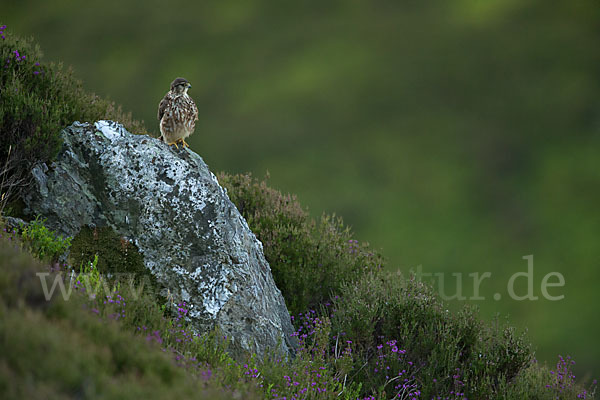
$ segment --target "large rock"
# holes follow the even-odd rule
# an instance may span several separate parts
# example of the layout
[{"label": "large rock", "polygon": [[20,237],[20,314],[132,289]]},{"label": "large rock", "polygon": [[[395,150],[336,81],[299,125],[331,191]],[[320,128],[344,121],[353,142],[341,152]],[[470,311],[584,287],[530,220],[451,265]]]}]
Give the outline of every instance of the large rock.
[{"label": "large rock", "polygon": [[233,342],[234,346],[259,354],[280,344],[284,353],[289,354],[295,346],[290,336],[293,330],[284,300],[272,277],[270,267],[263,254],[262,246],[199,155],[188,149],[175,149],[156,139],[129,133],[121,125],[111,121],[99,121],[93,125],[76,123],[62,132],[64,144],[56,160],[49,168],[44,165],[34,168],[35,185],[25,197],[26,212],[47,218],[46,225],[64,235],[75,236],[83,226],[111,228],[134,243],[143,256],[145,265],[176,301],[183,300],[190,305],[189,319],[196,331],[203,332],[217,325]]}]

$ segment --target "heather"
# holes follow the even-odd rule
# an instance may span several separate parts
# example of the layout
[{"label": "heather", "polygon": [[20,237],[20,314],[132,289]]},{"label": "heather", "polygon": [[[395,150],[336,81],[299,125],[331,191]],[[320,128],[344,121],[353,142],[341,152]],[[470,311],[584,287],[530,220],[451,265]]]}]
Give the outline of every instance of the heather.
[{"label": "heather", "polygon": [[[72,398],[76,396],[107,398],[164,398],[174,395],[202,398],[243,398],[402,399],[555,398],[594,398],[595,384],[586,389],[577,382],[571,370],[574,360],[561,358],[554,369],[539,366],[533,357],[529,343],[510,327],[499,323],[485,327],[468,308],[457,314],[449,313],[428,286],[409,278],[388,276],[379,271],[366,273],[361,281],[342,285],[340,293],[318,307],[292,317],[300,344],[294,359],[282,360],[275,351],[263,360],[248,353],[243,360],[234,360],[228,353],[227,339],[216,330],[202,335],[193,332],[185,323],[186,305],[157,297],[151,287],[136,281],[133,276],[110,279],[98,272],[98,256],[76,270],[66,264],[42,262],[29,252],[40,246],[22,230],[3,228],[1,242],[0,315],[3,321],[0,389],[6,398],[48,398]],[[50,301],[46,301],[38,272],[43,272],[48,287],[57,277],[63,286],[58,285]],[[26,384],[27,379],[33,379],[34,385]],[[31,349],[45,348],[43,353]]]},{"label": "heather", "polygon": [[132,120],[130,113],[124,113],[121,108],[112,102],[85,91],[81,82],[74,77],[72,71],[59,64],[44,62],[40,48],[30,39],[21,38],[11,33],[5,25],[1,25],[0,30],[0,134],[2,138],[0,144],[0,181],[2,185],[2,198],[0,204],[0,210],[13,200],[27,184],[30,178],[27,172],[36,164],[51,161],[56,155],[60,147],[59,132],[74,121],[94,121],[100,119],[114,119],[120,121],[134,132],[145,132],[142,123]]},{"label": "heather", "polygon": [[[47,302],[36,273],[50,271],[25,251],[15,232],[3,232],[0,244],[0,319],[0,392],[5,399],[133,398],[159,399],[175,396],[186,398],[233,398],[233,390],[227,390],[220,380],[203,380],[201,368],[195,368],[198,373],[191,373],[178,366],[173,354],[159,347],[165,335],[165,348],[172,350],[168,343],[179,341],[177,319],[163,319],[161,308],[147,295],[135,296],[126,284],[121,285],[121,290],[114,288],[93,300],[77,282],[73,281],[72,295],[65,302],[59,289]],[[215,343],[212,354],[197,355],[201,361],[210,360],[218,350]],[[241,385],[237,393],[245,398],[257,398],[241,390]],[[139,325],[143,333],[137,333],[135,328]],[[60,271],[55,268],[52,277]]]},{"label": "heather", "polygon": [[354,239],[351,230],[345,225],[340,217],[324,214],[318,219],[313,219],[293,195],[282,193],[268,186],[267,179],[261,181],[249,174],[228,175],[222,172],[219,176],[219,181],[228,191],[230,198],[247,221],[250,227],[264,245],[265,256],[269,262],[276,283],[284,295],[290,313],[296,314],[315,307],[329,300],[330,296],[339,294],[343,283],[357,281],[369,271],[377,271],[382,267],[383,258],[366,243],[360,243]]}]

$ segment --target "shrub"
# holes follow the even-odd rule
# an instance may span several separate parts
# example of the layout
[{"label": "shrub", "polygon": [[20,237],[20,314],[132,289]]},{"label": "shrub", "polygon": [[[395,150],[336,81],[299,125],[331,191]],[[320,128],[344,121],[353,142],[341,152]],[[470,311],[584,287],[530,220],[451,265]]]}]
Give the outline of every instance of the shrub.
[{"label": "shrub", "polygon": [[329,300],[331,296],[339,293],[341,287],[344,283],[357,281],[367,272],[381,269],[382,257],[371,250],[367,244],[360,244],[353,239],[351,230],[344,225],[341,219],[334,216],[324,215],[318,220],[312,219],[306,210],[301,207],[294,196],[282,193],[267,186],[266,180],[260,181],[254,178],[250,174],[233,176],[221,173],[218,181],[227,189],[229,197],[247,221],[252,230],[263,244],[265,256],[270,264],[275,282],[283,294],[290,313],[296,314]]},{"label": "shrub", "polygon": [[363,383],[364,393],[375,392],[401,390],[395,387],[399,383],[412,384],[425,398],[453,396],[462,392],[467,398],[487,398],[494,394],[500,382],[510,382],[530,361],[532,356],[528,343],[511,329],[502,327],[498,324],[492,327],[485,327],[476,317],[473,309],[465,308],[456,313],[450,313],[437,298],[430,287],[416,280],[381,273],[367,274],[359,283],[344,285],[340,298],[335,299],[331,307],[336,311],[331,313],[334,341],[351,340],[356,348],[355,379]]},{"label": "shrub", "polygon": [[[276,283],[281,290],[291,313],[301,316],[294,323],[299,329],[312,327],[312,334],[318,331],[310,314],[320,310],[320,319],[331,318],[331,333],[327,349],[323,348],[330,376],[338,380],[339,348],[351,345],[352,351],[352,371],[345,375],[354,392],[360,386],[362,395],[384,398],[394,395],[428,398],[490,398],[496,396],[518,399],[522,393],[536,394],[540,387],[528,388],[526,383],[540,371],[531,368],[532,353],[529,342],[512,328],[498,322],[487,325],[478,320],[474,309],[467,307],[455,313],[448,311],[429,286],[412,278],[386,275],[381,269],[382,258],[370,250],[367,244],[359,245],[338,217],[324,215],[316,222],[299,204],[294,196],[285,195],[267,186],[266,180],[259,181],[250,175],[228,175],[221,172],[219,179],[255,234],[263,242],[265,255],[271,266]],[[283,386],[273,386],[277,394],[292,394]],[[302,345],[321,346],[311,342],[310,338]],[[302,317],[301,311],[315,309]]]},{"label": "shrub", "polygon": [[130,114],[126,114],[112,102],[100,98],[84,91],[81,82],[74,78],[71,70],[64,70],[61,65],[43,63],[40,48],[30,39],[22,39],[5,31],[6,25],[0,26],[0,135],[3,139],[0,143],[0,181],[4,205],[10,199],[15,197],[29,183],[31,166],[37,163],[52,160],[60,149],[60,130],[77,120],[94,122],[99,119],[110,119],[119,120],[132,131],[144,132],[143,124],[133,121]]},{"label": "shrub", "polygon": [[71,245],[71,237],[63,238],[63,235],[58,235],[44,226],[44,219],[40,219],[39,216],[28,224],[22,227],[21,237],[25,246],[27,247],[29,252],[37,258],[41,260],[57,261],[59,257],[65,254]]},{"label": "shrub", "polygon": [[296,356],[292,362],[287,362],[271,357],[258,363],[254,367],[246,364],[246,373],[255,379],[264,390],[266,398],[299,399],[357,399],[360,392],[361,385],[351,381],[349,377],[353,363],[353,355],[351,346],[347,343],[341,344],[339,348],[331,351],[329,347],[329,341],[331,326],[330,320],[326,317],[319,317],[313,312],[299,317],[300,327],[295,333],[299,340],[299,346]]},{"label": "shrub", "polygon": [[565,358],[559,355],[555,369],[548,371],[551,377],[545,387],[548,391],[552,392],[553,398],[560,399],[569,399],[573,398],[582,399],[587,399],[594,398],[596,389],[597,382],[595,379],[589,388],[587,389],[576,382],[576,378],[572,370],[573,366],[577,363],[569,356]]}]

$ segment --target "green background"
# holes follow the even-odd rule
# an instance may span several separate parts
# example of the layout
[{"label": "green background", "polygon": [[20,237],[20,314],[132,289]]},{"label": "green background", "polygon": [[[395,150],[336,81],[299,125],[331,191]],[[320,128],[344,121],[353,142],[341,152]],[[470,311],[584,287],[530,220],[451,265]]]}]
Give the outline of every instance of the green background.
[{"label": "green background", "polygon": [[[157,134],[156,108],[173,78],[183,75],[193,84],[190,93],[200,108],[200,120],[189,142],[214,171],[252,172],[261,178],[269,170],[271,186],[296,194],[315,216],[324,211],[342,216],[354,229],[358,238],[382,249],[391,270],[409,271],[421,265],[425,272],[444,273],[446,293],[456,292],[453,273],[462,273],[464,295],[472,293],[471,272],[493,273],[479,288],[486,301],[473,301],[487,320],[499,312],[517,326],[528,329],[539,359],[553,365],[558,354],[575,356],[578,374],[600,375],[600,349],[597,343],[600,266],[600,6],[596,0],[310,1],[99,1],[2,0],[0,18],[10,32],[36,37],[47,59],[71,64],[87,89],[115,100]],[[534,294],[538,301],[515,301],[507,295],[509,276],[528,269],[523,256],[534,254]],[[541,299],[540,283],[547,272],[562,272],[566,287],[549,289],[550,295],[565,295],[562,301]],[[518,278],[516,294],[527,292],[525,278]]]}]

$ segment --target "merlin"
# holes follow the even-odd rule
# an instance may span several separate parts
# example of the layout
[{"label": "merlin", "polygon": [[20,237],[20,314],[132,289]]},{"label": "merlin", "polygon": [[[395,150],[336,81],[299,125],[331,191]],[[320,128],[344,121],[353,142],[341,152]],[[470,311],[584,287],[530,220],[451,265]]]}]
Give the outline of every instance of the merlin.
[{"label": "merlin", "polygon": [[185,78],[177,78],[171,83],[170,90],[159,103],[158,114],[161,136],[162,140],[169,145],[175,144],[176,148],[179,141],[184,147],[189,146],[184,139],[191,135],[194,131],[195,123],[198,119],[198,109],[192,98],[187,93],[191,85]]}]

